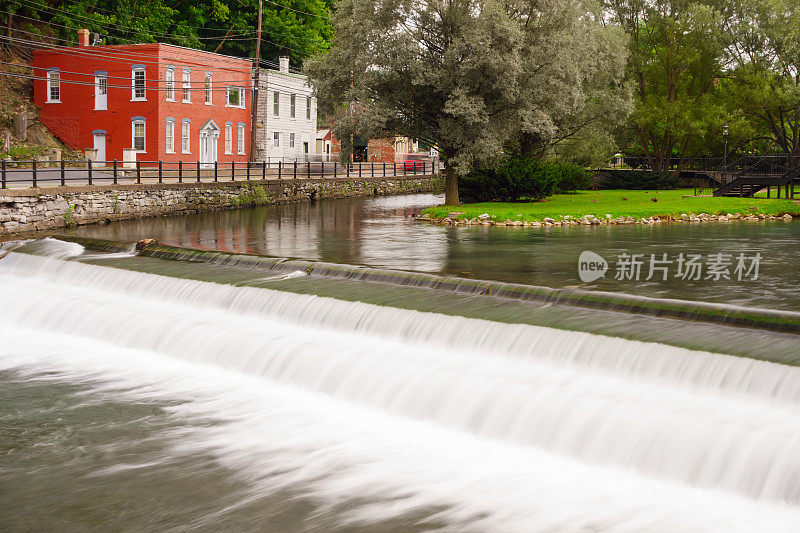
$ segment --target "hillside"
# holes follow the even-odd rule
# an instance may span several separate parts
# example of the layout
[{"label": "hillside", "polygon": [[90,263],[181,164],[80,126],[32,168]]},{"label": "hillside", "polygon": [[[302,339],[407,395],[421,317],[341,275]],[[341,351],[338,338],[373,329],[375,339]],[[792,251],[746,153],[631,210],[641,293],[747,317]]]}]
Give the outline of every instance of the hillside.
[{"label": "hillside", "polygon": [[[83,158],[81,154],[68,148],[48,131],[46,127],[37,120],[37,112],[33,104],[33,83],[31,79],[2,75],[0,79],[0,158],[26,160],[39,155],[49,148],[59,148],[63,149],[62,158],[69,159]],[[3,62],[30,65],[30,56],[23,51],[3,46],[1,57]],[[13,121],[15,117],[24,113],[28,118],[27,136],[25,140],[14,137]],[[28,68],[10,65],[0,65],[0,72],[7,74],[30,76],[33,72]]]}]

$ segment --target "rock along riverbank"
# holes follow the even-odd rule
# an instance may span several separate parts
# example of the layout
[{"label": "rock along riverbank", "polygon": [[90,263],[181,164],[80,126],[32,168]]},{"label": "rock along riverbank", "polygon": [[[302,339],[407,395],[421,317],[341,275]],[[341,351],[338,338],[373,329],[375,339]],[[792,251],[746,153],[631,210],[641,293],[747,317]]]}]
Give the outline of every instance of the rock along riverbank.
[{"label": "rock along riverbank", "polygon": [[643,217],[637,218],[630,216],[613,217],[609,215],[602,217],[597,217],[593,215],[585,215],[579,218],[564,216],[557,219],[550,217],[545,217],[542,221],[498,220],[487,213],[471,219],[460,217],[466,213],[460,212],[451,212],[445,217],[433,217],[425,213],[415,219],[416,221],[458,226],[487,226],[532,227],[575,226],[649,224],[675,223],[738,222],[736,221],[755,222],[773,220],[790,221],[799,216],[787,213],[782,215],[748,214],[743,215],[739,213],[717,215],[705,213],[696,214],[692,213],[685,213],[678,216],[670,215]]}]

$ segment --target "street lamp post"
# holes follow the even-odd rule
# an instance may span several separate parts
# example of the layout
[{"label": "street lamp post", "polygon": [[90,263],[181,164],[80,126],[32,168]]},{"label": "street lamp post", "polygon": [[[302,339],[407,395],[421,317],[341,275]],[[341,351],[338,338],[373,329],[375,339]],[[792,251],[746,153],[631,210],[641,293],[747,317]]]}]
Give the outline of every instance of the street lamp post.
[{"label": "street lamp post", "polygon": [[723,173],[725,181],[727,182],[727,166],[728,146],[729,124],[726,122],[723,126],[724,149],[723,166]]}]

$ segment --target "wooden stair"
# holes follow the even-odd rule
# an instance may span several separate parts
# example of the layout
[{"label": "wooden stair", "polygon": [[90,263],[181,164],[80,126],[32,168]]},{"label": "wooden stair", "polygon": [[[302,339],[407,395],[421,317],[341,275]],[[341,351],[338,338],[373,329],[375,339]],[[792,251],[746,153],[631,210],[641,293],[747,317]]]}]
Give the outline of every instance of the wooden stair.
[{"label": "wooden stair", "polygon": [[795,198],[795,185],[800,185],[800,166],[782,174],[771,174],[743,172],[730,181],[724,184],[713,192],[713,196],[736,197],[750,197],[767,188],[769,198],[773,187],[776,189],[778,199],[782,196],[782,189],[784,198]]}]

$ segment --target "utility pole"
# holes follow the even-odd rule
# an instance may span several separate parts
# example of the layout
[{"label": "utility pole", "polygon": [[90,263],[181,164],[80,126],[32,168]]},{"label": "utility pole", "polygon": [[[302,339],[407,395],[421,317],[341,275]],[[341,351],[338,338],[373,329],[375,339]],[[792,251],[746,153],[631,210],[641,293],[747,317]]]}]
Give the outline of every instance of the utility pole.
[{"label": "utility pole", "polygon": [[254,62],[254,70],[251,111],[251,124],[250,161],[255,161],[256,149],[256,138],[258,111],[259,85],[260,73],[260,54],[262,26],[262,18],[263,0],[259,0],[257,24],[257,29],[256,52]]}]

